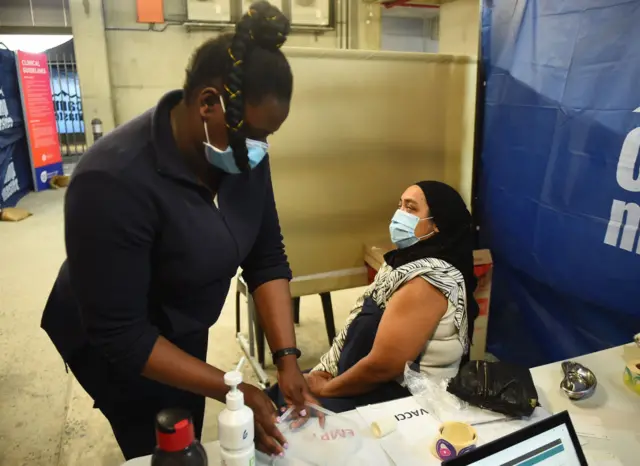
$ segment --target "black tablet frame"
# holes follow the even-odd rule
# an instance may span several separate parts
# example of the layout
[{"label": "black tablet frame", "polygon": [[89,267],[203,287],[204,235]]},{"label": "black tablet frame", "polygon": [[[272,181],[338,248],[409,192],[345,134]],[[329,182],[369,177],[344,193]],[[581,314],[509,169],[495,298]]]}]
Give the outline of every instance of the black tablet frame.
[{"label": "black tablet frame", "polygon": [[572,442],[575,449],[581,466],[589,466],[581,446],[570,417],[568,411],[564,411],[548,417],[536,423],[523,428],[511,434],[505,436],[483,445],[459,457],[447,460],[441,463],[444,466],[468,466],[472,464],[529,439],[549,430],[564,424],[567,428]]}]

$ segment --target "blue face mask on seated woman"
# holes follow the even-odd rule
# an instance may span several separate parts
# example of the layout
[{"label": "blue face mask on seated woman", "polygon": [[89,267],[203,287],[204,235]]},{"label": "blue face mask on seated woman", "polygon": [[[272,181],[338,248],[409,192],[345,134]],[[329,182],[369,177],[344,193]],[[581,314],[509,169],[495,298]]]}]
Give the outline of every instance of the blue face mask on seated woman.
[{"label": "blue face mask on seated woman", "polygon": [[412,246],[417,243],[422,239],[432,236],[435,232],[435,230],[426,235],[418,238],[415,234],[415,229],[420,221],[432,219],[433,217],[420,218],[414,215],[398,209],[392,219],[389,228],[392,242],[400,249]]},{"label": "blue face mask on seated woman", "polygon": [[[212,145],[209,138],[207,125],[205,121],[204,128],[206,137],[205,148],[205,157],[210,164],[229,174],[239,174],[242,172],[237,165],[235,161],[233,150],[229,145],[225,150],[221,150]],[[246,139],[245,141],[248,152],[249,169],[254,169],[264,158],[268,151],[269,145],[265,142],[250,139]],[[224,102],[220,99],[223,110],[225,112]]]}]

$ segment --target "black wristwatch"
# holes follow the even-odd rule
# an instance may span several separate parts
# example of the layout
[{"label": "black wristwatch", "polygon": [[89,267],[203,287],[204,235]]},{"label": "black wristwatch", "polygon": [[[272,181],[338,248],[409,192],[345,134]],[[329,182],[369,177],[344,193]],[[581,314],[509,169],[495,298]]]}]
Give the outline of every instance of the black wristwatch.
[{"label": "black wristwatch", "polygon": [[302,355],[300,350],[294,347],[290,347],[292,348],[284,348],[276,351],[272,353],[272,357],[274,365],[278,363],[277,362],[280,358],[291,355],[295,355],[297,360]]}]

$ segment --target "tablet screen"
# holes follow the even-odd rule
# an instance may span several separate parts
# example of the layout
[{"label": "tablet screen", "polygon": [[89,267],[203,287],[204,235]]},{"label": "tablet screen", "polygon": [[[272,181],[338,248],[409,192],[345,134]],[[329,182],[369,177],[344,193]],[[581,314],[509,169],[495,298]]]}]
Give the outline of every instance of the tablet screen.
[{"label": "tablet screen", "polygon": [[581,466],[580,460],[573,443],[567,426],[563,424],[523,441],[485,458],[468,464],[474,466]]}]

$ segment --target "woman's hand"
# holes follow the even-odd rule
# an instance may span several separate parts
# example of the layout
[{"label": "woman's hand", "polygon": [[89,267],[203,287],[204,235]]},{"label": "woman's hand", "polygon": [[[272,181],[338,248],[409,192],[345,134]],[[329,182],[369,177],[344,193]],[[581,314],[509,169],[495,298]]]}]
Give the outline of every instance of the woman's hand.
[{"label": "woman's hand", "polygon": [[270,398],[261,390],[251,385],[243,384],[238,387],[244,393],[245,403],[252,410],[254,415],[255,435],[255,444],[257,449],[269,455],[278,455],[282,456],[287,445],[284,436],[276,426],[276,410]]},{"label": "woman's hand", "polygon": [[312,394],[317,397],[323,397],[322,391],[324,387],[333,377],[330,373],[322,371],[314,371],[304,375],[306,381]]},{"label": "woman's hand", "polygon": [[292,356],[287,356],[278,361],[278,383],[287,405],[294,406],[297,413],[302,417],[306,418],[309,414],[304,404],[308,403],[320,405],[311,392],[307,383],[297,364],[297,359],[292,359]]}]

